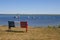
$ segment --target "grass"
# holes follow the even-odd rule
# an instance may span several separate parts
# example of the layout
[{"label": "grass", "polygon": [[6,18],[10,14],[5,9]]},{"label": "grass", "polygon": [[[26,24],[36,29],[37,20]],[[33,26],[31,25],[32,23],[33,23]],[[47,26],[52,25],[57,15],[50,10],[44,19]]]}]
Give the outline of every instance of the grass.
[{"label": "grass", "polygon": [[0,40],[60,40],[60,28],[40,28],[42,27],[38,28],[34,28],[30,27],[28,28],[28,32],[25,31],[25,28],[21,28],[17,27],[16,28],[12,28],[11,31],[8,31],[8,27],[2,27],[1,25],[0,30]]}]

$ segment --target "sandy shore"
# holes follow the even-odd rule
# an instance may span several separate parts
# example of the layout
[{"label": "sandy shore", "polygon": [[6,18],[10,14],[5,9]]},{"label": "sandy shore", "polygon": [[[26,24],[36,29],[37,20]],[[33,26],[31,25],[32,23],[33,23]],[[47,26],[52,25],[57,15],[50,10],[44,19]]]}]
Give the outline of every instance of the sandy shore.
[{"label": "sandy shore", "polygon": [[0,40],[60,40],[60,28],[34,28],[30,27],[28,28],[28,32],[25,31],[25,28],[15,27],[17,28],[12,28],[11,31],[8,31],[8,27],[6,27],[0,26]]}]

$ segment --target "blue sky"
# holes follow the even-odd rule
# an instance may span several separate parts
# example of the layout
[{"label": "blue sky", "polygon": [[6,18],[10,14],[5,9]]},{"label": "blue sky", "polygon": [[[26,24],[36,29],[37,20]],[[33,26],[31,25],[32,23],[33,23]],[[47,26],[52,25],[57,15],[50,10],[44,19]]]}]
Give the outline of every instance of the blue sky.
[{"label": "blue sky", "polygon": [[60,14],[60,0],[0,0],[0,14],[3,13],[3,14],[12,13],[10,14],[14,13],[13,14],[19,13],[17,14]]}]

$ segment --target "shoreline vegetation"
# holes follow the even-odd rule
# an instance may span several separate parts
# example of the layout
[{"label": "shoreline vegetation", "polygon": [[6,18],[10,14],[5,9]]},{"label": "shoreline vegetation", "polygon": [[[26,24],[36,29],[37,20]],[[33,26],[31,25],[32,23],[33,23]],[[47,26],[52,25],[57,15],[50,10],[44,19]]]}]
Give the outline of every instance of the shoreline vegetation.
[{"label": "shoreline vegetation", "polygon": [[[46,28],[44,27],[49,28],[60,28],[60,25],[55,26],[49,25],[47,26],[29,26],[27,27],[39,28],[43,28],[41,27]],[[1,26],[4,27],[8,27],[8,25],[0,25],[1,28]],[[17,27],[16,25],[15,27]],[[19,25],[18,27],[20,27]]]},{"label": "shoreline vegetation", "polygon": [[4,26],[0,26],[0,40],[60,40],[60,27],[59,29],[60,25],[59,27],[54,27],[56,26],[52,27],[51,26],[45,27],[33,27],[29,26],[28,28],[28,32],[27,33],[25,28],[15,27],[17,28],[11,28],[11,31],[7,31],[9,30],[7,26],[6,25]]}]

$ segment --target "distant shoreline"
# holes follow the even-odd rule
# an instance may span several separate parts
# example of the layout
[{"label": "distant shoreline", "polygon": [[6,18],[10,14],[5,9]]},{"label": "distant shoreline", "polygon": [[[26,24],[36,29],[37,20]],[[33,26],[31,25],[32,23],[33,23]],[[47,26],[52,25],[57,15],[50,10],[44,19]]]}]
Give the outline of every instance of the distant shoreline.
[{"label": "distant shoreline", "polygon": [[56,15],[60,15],[60,14],[0,14],[1,15],[38,15],[36,16],[41,15],[45,15],[48,16],[46,15],[50,16],[48,15],[52,16]]}]

